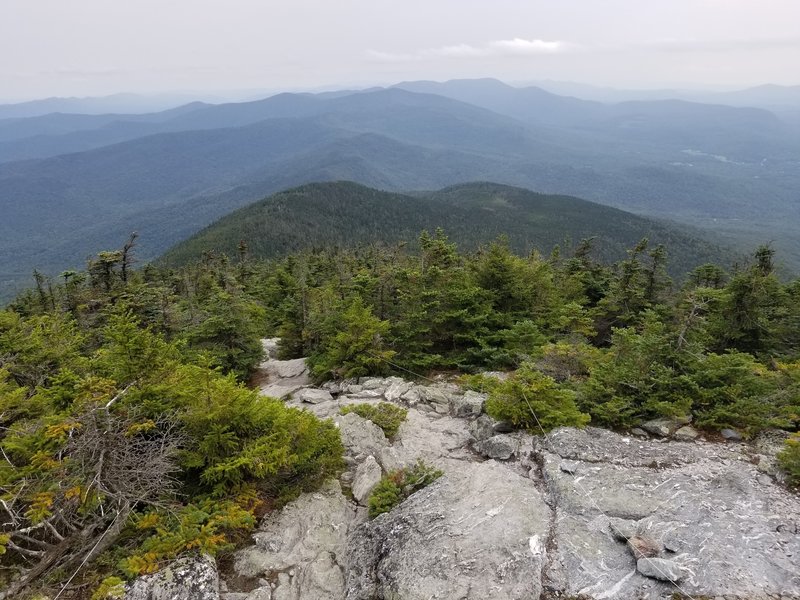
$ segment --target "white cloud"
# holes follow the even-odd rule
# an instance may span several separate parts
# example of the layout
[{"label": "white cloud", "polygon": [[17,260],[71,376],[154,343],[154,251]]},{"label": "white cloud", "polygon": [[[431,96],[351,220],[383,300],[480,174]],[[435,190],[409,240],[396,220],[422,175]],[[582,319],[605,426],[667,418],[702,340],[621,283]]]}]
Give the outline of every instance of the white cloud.
[{"label": "white cloud", "polygon": [[514,38],[506,40],[497,40],[478,45],[462,44],[423,49],[414,53],[391,53],[373,50],[368,50],[367,54],[370,59],[380,62],[404,62],[435,58],[462,59],[508,56],[527,56],[552,54],[564,52],[577,48],[574,44],[556,40],[552,41],[533,39]]},{"label": "white cloud", "polygon": [[519,54],[523,55],[538,54],[549,54],[562,52],[570,48],[570,44],[560,41],[547,41],[538,39],[528,40],[519,38],[515,38],[511,40],[501,40],[490,42],[489,47],[503,54]]},{"label": "white cloud", "polygon": [[402,53],[392,53],[373,50],[369,49],[367,53],[368,58],[376,62],[394,63],[399,62],[407,62],[420,59],[418,55]]}]

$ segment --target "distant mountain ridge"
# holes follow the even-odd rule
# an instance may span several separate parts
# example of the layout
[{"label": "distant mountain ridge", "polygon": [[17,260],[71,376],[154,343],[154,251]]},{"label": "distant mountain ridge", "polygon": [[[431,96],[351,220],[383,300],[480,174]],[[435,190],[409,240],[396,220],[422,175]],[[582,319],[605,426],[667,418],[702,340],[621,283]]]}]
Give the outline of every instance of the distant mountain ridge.
[{"label": "distant mountain ridge", "polygon": [[436,191],[408,195],[382,191],[351,182],[341,181],[308,184],[278,193],[227,215],[167,251],[158,261],[167,265],[179,265],[199,259],[206,252],[236,256],[241,241],[246,243],[249,255],[262,258],[273,258],[304,250],[416,241],[422,230],[434,231],[439,226],[463,249],[473,250],[505,235],[516,252],[525,254],[535,249],[548,254],[556,245],[575,244],[586,238],[593,238],[595,256],[606,260],[617,260],[624,257],[626,250],[646,236],[653,244],[664,243],[670,252],[672,273],[680,277],[694,267],[707,262],[727,263],[732,257],[731,251],[701,238],[703,233],[683,230],[676,225],[658,222],[575,197],[539,194],[525,189],[486,182],[460,184]]},{"label": "distant mountain ridge", "polygon": [[[147,261],[221,216],[260,197],[311,181],[351,180],[394,192],[438,188],[473,180],[487,180],[555,194],[570,194],[626,210],[719,231],[734,245],[774,241],[780,257],[794,267],[800,266],[797,208],[800,203],[800,137],[771,112],[678,102],[633,102],[611,107],[529,89],[519,90],[498,82],[477,81],[442,84],[422,82],[428,91],[393,88],[350,93],[282,94],[253,102],[206,105],[201,103],[144,115],[51,115],[39,118],[0,121],[0,175],[0,288],[27,285],[33,267],[52,273],[80,265],[98,249],[115,247],[134,229],[141,234],[140,258]],[[445,88],[471,94],[472,103],[446,96]]]}]

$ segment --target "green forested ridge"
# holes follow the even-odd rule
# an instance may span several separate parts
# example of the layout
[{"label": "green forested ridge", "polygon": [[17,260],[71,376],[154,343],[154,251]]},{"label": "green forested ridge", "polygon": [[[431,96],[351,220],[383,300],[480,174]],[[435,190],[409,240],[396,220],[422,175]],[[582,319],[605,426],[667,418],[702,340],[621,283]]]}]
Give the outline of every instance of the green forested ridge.
[{"label": "green forested ridge", "polygon": [[[589,240],[561,252],[516,254],[505,237],[464,253],[439,230],[420,234],[415,243],[373,244],[351,249],[306,250],[271,260],[255,259],[243,244],[232,259],[218,253],[179,268],[151,265],[134,270],[135,238],[119,251],[100,252],[84,272],[64,272],[57,282],[40,276],[37,285],[0,312],[0,511],[5,512],[0,542],[5,577],[28,568],[18,582],[56,590],[85,559],[74,596],[150,571],[182,552],[225,552],[254,521],[255,516],[339,471],[342,447],[334,425],[256,394],[240,384],[260,359],[260,336],[279,336],[284,357],[306,356],[317,380],[370,375],[444,372],[462,376],[463,385],[488,391],[487,412],[520,428],[538,431],[531,408],[545,428],[565,425],[627,428],[657,416],[691,416],[695,425],[709,431],[732,427],[748,437],[769,426],[796,432],[800,421],[800,281],[782,282],[774,275],[774,251],[764,246],[734,271],[708,263],[693,270],[682,285],[667,277],[668,249],[641,239],[615,264],[595,260]],[[388,479],[369,505],[374,514],[395,503],[407,472]],[[780,463],[797,479],[800,443],[788,444]],[[515,371],[504,383],[479,374],[488,368]],[[390,429],[400,415],[388,415]]]},{"label": "green forested ridge", "polygon": [[443,227],[460,248],[473,250],[503,234],[517,253],[528,253],[534,248],[547,253],[555,246],[574,243],[592,237],[594,256],[609,262],[625,256],[625,249],[644,237],[671,247],[670,271],[679,278],[696,266],[708,262],[731,263],[737,260],[735,254],[701,237],[701,233],[676,224],[664,223],[569,196],[539,194],[525,189],[485,182],[456,185],[436,192],[408,195],[379,191],[349,181],[311,184],[276,194],[230,214],[168,251],[161,260],[166,265],[180,265],[198,259],[203,253],[214,252],[235,256],[242,241],[252,257],[273,258],[306,249],[337,247],[345,248],[380,242],[389,244],[414,239],[421,230]]}]

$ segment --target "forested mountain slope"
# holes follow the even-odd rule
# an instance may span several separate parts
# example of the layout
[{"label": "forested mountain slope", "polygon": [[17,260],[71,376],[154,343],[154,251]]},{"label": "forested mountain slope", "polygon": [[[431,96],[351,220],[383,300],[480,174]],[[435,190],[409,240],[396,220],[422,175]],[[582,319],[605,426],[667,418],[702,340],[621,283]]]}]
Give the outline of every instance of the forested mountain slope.
[{"label": "forested mountain slope", "polygon": [[[271,193],[312,181],[350,180],[392,191],[429,190],[473,180],[488,180],[554,194],[570,194],[631,211],[714,229],[736,244],[743,240],[749,248],[773,239],[780,256],[792,266],[800,265],[800,238],[797,234],[800,142],[768,112],[670,102],[630,103],[610,107],[530,90],[496,90],[498,83],[469,99],[480,103],[491,93],[542,117],[533,119],[511,112],[504,114],[440,95],[393,89],[344,94],[284,94],[250,103],[187,106],[167,112],[108,121],[106,116],[61,115],[23,121],[39,134],[0,142],[0,153],[87,151],[0,163],[0,281],[6,290],[28,285],[33,267],[53,273],[82,264],[95,248],[115,246],[134,229],[141,234],[140,257],[150,259],[228,212]],[[13,136],[21,121],[0,123],[0,135]],[[72,127],[80,129],[56,135],[41,133]]]},{"label": "forested mountain slope", "polygon": [[245,243],[250,255],[261,258],[272,258],[307,249],[395,243],[416,238],[421,231],[442,228],[464,249],[474,249],[504,234],[515,251],[527,253],[534,249],[547,254],[557,245],[574,244],[592,237],[595,255],[607,261],[623,258],[626,250],[645,236],[656,244],[667,243],[672,254],[670,262],[673,273],[681,277],[694,267],[707,262],[727,262],[736,256],[701,237],[701,232],[684,231],[677,225],[658,222],[615,209],[572,197],[539,194],[528,190],[492,183],[461,184],[430,193],[422,193],[412,196],[381,191],[350,182],[313,183],[279,193],[233,212],[168,251],[160,261],[176,266],[196,260],[206,252],[236,256],[241,242]]}]

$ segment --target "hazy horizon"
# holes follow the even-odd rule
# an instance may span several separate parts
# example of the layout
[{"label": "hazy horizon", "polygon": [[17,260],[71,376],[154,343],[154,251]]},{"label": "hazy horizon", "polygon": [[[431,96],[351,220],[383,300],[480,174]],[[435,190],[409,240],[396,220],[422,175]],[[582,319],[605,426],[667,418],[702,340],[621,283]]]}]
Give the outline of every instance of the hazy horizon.
[{"label": "hazy horizon", "polygon": [[800,37],[795,24],[800,21],[800,4],[793,0],[679,0],[644,3],[628,0],[609,0],[601,5],[573,0],[556,4],[540,1],[499,0],[490,4],[476,0],[409,1],[401,4],[348,0],[332,3],[309,0],[282,3],[242,0],[220,3],[210,0],[177,0],[169,4],[148,0],[132,4],[109,3],[103,0],[41,1],[6,0],[0,12],[0,99],[8,103],[48,97],[94,97],[125,93],[148,95],[182,93],[232,95],[371,86],[423,79],[438,80],[491,77],[514,84],[546,81],[571,82],[621,89],[741,89],[765,84],[800,85]]}]

